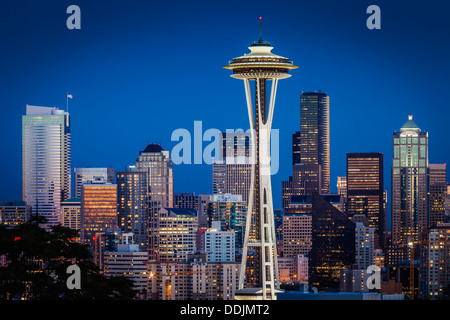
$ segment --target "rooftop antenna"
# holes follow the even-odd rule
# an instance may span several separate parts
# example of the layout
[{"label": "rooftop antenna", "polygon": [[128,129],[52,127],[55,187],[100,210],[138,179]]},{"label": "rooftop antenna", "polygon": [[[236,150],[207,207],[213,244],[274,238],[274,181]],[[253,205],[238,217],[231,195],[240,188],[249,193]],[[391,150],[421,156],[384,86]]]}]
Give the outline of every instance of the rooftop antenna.
[{"label": "rooftop antenna", "polygon": [[260,22],[260,29],[259,33],[260,37],[259,35],[259,40],[262,41],[262,17],[259,18]]}]

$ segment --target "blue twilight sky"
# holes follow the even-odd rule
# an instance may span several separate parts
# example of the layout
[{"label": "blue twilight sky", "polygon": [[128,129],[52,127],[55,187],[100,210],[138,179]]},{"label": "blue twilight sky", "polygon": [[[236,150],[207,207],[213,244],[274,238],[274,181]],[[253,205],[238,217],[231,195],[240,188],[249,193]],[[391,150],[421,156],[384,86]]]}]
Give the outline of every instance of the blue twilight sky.
[{"label": "blue twilight sky", "polygon": [[[274,46],[273,52],[292,59],[300,68],[292,72],[292,77],[279,83],[273,127],[280,130],[280,170],[273,177],[273,194],[276,208],[280,206],[281,184],[291,173],[291,135],[299,129],[299,104],[301,91],[321,90],[330,96],[331,148],[331,178],[332,192],[336,189],[336,176],[346,174],[346,152],[383,152],[385,159],[385,188],[390,190],[390,173],[392,150],[392,132],[399,129],[407,120],[407,115],[412,114],[419,127],[430,133],[430,162],[443,163],[450,159],[448,127],[450,114],[447,95],[450,82],[450,29],[448,21],[449,1],[352,0],[280,1],[84,1],[29,1],[2,1],[0,12],[0,133],[2,148],[0,163],[0,200],[21,199],[21,117],[25,112],[26,104],[66,108],[66,91],[73,95],[69,108],[72,119],[72,167],[109,166],[117,170],[134,163],[139,152],[149,143],[160,143],[164,149],[171,150],[176,143],[171,141],[171,133],[178,128],[188,129],[193,135],[194,121],[202,121],[203,130],[248,128],[243,82],[229,77],[230,71],[222,68],[230,59],[248,52],[247,47],[259,37],[259,17],[263,16],[263,38]],[[207,165],[179,165],[174,168],[174,187],[176,192],[211,193],[211,167]],[[69,30],[66,26],[67,6],[77,4],[81,10],[81,30]],[[366,8],[374,3],[381,8],[381,30],[368,30]]]}]

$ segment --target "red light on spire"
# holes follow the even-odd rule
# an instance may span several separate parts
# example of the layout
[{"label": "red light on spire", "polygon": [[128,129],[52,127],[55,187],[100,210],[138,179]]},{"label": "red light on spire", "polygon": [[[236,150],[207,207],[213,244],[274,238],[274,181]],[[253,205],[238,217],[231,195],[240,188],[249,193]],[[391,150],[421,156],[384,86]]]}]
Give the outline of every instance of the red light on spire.
[{"label": "red light on spire", "polygon": [[262,20],[262,17],[258,18],[261,20]]}]

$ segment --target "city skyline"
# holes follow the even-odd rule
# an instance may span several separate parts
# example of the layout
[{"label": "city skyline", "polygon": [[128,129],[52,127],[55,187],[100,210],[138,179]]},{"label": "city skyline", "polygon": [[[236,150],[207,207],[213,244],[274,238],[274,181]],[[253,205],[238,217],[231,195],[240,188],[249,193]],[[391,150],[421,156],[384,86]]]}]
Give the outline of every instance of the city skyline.
[{"label": "city skyline", "polygon": [[[9,25],[11,33],[0,34],[8,50],[0,52],[0,83],[4,88],[4,111],[0,124],[5,151],[0,161],[0,203],[2,291],[7,299],[74,298],[70,290],[77,289],[80,296],[91,293],[80,288],[80,278],[92,277],[84,263],[93,263],[101,276],[120,291],[106,295],[150,300],[277,300],[330,299],[383,300],[448,299],[450,295],[450,184],[447,178],[446,160],[450,158],[446,120],[450,115],[445,95],[450,73],[450,44],[437,40],[449,36],[438,17],[442,11],[380,0],[377,5],[323,2],[313,4],[254,2],[177,3],[173,7],[160,3],[136,3],[132,6],[113,0],[107,7],[81,0],[76,5],[56,4],[45,10],[33,3],[24,11],[14,4],[6,6],[7,17],[0,17],[0,27]],[[376,29],[370,27],[370,8],[379,12]],[[225,6],[240,6],[234,13],[216,15]],[[72,284],[59,273],[65,268],[74,272]],[[69,23],[70,7],[77,16],[75,29]],[[36,280],[35,274],[53,279],[46,282]],[[18,266],[28,271],[23,276],[15,274]]]},{"label": "city skyline", "polygon": [[[301,75],[280,88],[273,128],[280,129],[280,170],[273,178],[275,207],[281,207],[280,183],[290,175],[291,137],[299,128],[299,100],[302,91],[324,90],[330,97],[331,189],[336,191],[336,177],[345,175],[345,152],[382,152],[387,160],[391,157],[390,134],[411,114],[430,134],[430,163],[445,163],[450,151],[437,147],[443,144],[445,133],[445,116],[438,117],[434,115],[446,114],[444,97],[434,92],[443,92],[448,79],[445,72],[448,63],[444,58],[450,49],[446,43],[432,40],[445,36],[446,27],[432,17],[445,11],[436,12],[411,4],[405,8],[399,3],[379,2],[383,17],[382,30],[368,30],[365,25],[367,6],[357,6],[351,3],[289,4],[295,10],[286,17],[277,9],[263,7],[257,14],[251,2],[241,4],[241,13],[219,14],[222,3],[207,4],[199,3],[192,7],[209,14],[194,13],[187,18],[178,6],[170,10],[164,5],[141,5],[142,13],[119,2],[112,2],[108,9],[81,1],[82,30],[68,30],[65,26],[65,3],[43,9],[44,5],[29,4],[31,9],[19,16],[16,5],[11,4],[5,9],[10,15],[1,21],[2,38],[9,49],[1,53],[3,70],[1,82],[5,90],[1,134],[11,157],[2,160],[3,167],[11,168],[2,174],[0,192],[4,200],[20,198],[20,183],[9,183],[20,180],[20,132],[17,126],[26,104],[66,107],[66,91],[74,95],[69,102],[74,137],[72,167],[111,167],[121,171],[148,142],[157,142],[170,151],[176,142],[170,140],[171,133],[178,128],[192,129],[194,120],[202,120],[204,129],[248,128],[246,112],[242,110],[244,93],[237,84],[229,81],[225,71],[221,67],[230,57],[258,35],[258,17],[263,16],[263,37],[301,65]],[[203,164],[174,166],[174,192],[210,193],[212,188],[211,167]],[[180,77],[191,77],[191,84],[175,85],[170,74],[162,74],[152,60],[170,61]],[[381,133],[366,140],[347,139],[372,126]],[[192,76],[188,62],[203,61]],[[184,55],[179,55],[173,45],[189,48]],[[317,50],[317,43],[327,42],[326,50]],[[423,17],[414,23],[407,22],[418,15],[419,9]],[[148,77],[153,68],[157,68],[158,78]],[[230,108],[230,114],[216,115],[223,108]],[[25,48],[34,48],[32,56],[24,55]],[[221,92],[237,92],[232,94],[214,98]],[[166,98],[176,87],[177,97]],[[390,186],[389,175],[385,175],[385,186]],[[224,46],[216,46],[217,39],[223,39]],[[200,28],[206,23],[211,26],[209,31]],[[415,48],[419,41],[427,50]],[[202,183],[195,181],[198,175],[204,177]],[[121,145],[121,153],[111,146]],[[321,15],[320,23],[313,20],[318,17],[318,11]],[[24,24],[16,29],[17,20]],[[167,121],[152,121],[153,117]],[[385,174],[390,165],[385,164]],[[422,109],[424,103],[431,105]]]}]

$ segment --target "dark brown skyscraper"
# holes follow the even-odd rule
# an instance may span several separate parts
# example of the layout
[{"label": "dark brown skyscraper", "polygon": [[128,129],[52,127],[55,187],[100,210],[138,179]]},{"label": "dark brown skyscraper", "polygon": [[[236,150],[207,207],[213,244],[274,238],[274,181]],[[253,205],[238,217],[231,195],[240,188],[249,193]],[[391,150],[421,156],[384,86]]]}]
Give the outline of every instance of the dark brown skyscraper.
[{"label": "dark brown skyscraper", "polygon": [[375,227],[376,236],[375,245],[377,248],[384,247],[385,217],[383,202],[384,185],[383,182],[383,153],[347,153],[347,203],[346,208],[348,217],[351,218],[355,215],[365,215],[368,220],[368,227]]}]

